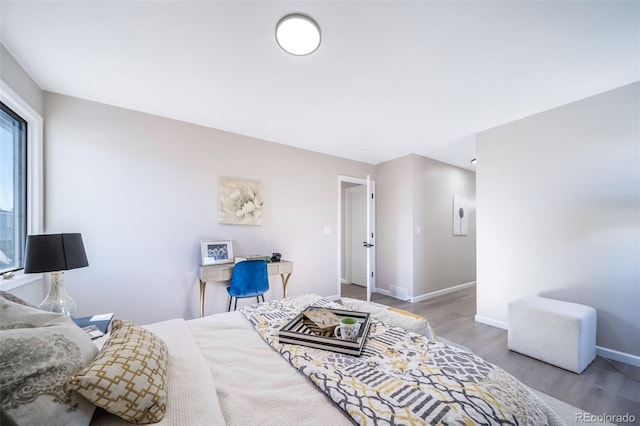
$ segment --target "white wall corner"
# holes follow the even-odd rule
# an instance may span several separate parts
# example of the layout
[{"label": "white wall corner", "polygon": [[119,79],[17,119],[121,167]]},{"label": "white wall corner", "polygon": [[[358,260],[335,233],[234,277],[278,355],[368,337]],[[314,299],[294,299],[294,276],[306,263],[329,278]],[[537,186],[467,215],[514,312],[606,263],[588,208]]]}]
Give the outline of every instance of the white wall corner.
[{"label": "white wall corner", "polygon": [[506,321],[502,321],[498,320],[488,317],[480,315],[475,315],[475,321],[478,322],[488,325],[506,330],[508,330],[508,324]]}]

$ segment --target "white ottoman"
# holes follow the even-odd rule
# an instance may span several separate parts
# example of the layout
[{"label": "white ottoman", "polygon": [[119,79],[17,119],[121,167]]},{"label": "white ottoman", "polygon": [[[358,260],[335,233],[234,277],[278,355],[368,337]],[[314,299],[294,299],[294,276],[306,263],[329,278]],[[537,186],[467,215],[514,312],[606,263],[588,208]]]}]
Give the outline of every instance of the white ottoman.
[{"label": "white ottoman", "polygon": [[574,303],[539,297],[528,297],[508,303],[508,345],[509,349],[579,374],[595,359],[596,323],[597,317],[595,308]]}]

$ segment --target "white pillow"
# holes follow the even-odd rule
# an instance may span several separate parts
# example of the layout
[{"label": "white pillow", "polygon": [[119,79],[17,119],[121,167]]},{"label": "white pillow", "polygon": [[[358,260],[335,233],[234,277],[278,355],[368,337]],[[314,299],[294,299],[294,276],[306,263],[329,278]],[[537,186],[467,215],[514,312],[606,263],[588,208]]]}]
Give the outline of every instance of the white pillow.
[{"label": "white pillow", "polygon": [[432,340],[438,340],[426,318],[420,315],[401,309],[384,305],[378,303],[342,297],[341,301],[344,306],[351,310],[370,313],[372,317],[382,322],[397,326],[424,336]]}]

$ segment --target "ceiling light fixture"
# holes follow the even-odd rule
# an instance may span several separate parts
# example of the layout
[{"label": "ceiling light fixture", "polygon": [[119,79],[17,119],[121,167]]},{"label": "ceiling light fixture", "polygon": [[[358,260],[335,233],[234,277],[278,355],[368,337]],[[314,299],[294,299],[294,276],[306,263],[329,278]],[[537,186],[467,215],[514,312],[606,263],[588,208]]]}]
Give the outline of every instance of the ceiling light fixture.
[{"label": "ceiling light fixture", "polygon": [[469,162],[472,164],[476,164],[477,161],[476,158],[474,158]]},{"label": "ceiling light fixture", "polygon": [[297,13],[284,16],[277,24],[276,29],[276,39],[279,46],[285,51],[293,55],[300,56],[308,55],[316,51],[320,44],[321,38],[320,29],[317,23],[311,18],[302,14]]}]

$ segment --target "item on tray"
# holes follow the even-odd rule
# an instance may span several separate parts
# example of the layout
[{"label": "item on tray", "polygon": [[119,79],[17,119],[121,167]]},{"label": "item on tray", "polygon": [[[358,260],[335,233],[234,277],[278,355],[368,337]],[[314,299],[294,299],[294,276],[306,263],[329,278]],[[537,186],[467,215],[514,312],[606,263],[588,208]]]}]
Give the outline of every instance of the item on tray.
[{"label": "item on tray", "polygon": [[340,322],[338,326],[334,328],[334,335],[339,338],[343,340],[356,341],[360,327],[358,320],[352,317],[343,317]]},{"label": "item on tray", "polygon": [[[278,335],[280,343],[300,345],[306,346],[357,356],[361,355],[366,339],[370,325],[370,314],[365,312],[354,311],[313,306],[308,307],[297,315],[288,323],[279,330]],[[308,310],[327,309],[333,314],[337,316],[339,320],[346,317],[350,317],[356,319],[360,324],[356,339],[354,340],[346,340],[336,337],[334,334],[335,327],[328,327],[326,332],[320,332],[316,325],[311,322],[305,315]],[[336,326],[340,324],[338,320]]]},{"label": "item on tray", "polygon": [[336,326],[340,325],[341,318],[330,310],[325,308],[309,308],[303,312],[303,320],[306,326],[315,332],[320,333],[318,334],[332,333]]}]

